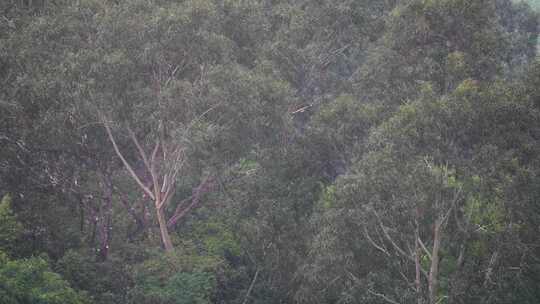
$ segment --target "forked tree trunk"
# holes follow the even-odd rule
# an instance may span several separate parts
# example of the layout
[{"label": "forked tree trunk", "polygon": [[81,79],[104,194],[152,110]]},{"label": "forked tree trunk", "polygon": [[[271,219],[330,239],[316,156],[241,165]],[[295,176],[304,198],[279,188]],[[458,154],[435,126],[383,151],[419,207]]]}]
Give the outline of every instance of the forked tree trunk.
[{"label": "forked tree trunk", "polygon": [[117,155],[132,178],[138,184],[144,195],[151,199],[154,203],[155,210],[159,225],[161,238],[165,251],[172,251],[174,248],[169,233],[169,228],[172,227],[191,210],[199,205],[201,195],[209,191],[213,187],[215,177],[210,175],[203,180],[199,186],[195,188],[190,199],[191,203],[185,205],[179,204],[171,218],[167,220],[164,213],[165,208],[169,205],[174,195],[176,183],[176,179],[184,161],[184,149],[181,145],[168,143],[164,142],[163,138],[157,138],[152,153],[148,155],[144,148],[142,147],[135,134],[129,127],[127,127],[130,137],[137,149],[140,158],[143,162],[147,171],[151,178],[150,183],[144,183],[142,178],[135,172],[120,150],[115,140],[108,122],[102,114],[100,114],[103,123],[109,138]]},{"label": "forked tree trunk", "polygon": [[455,192],[453,200],[445,214],[442,214],[436,219],[433,230],[433,244],[431,256],[431,262],[428,280],[429,304],[436,304],[439,285],[438,276],[439,278],[439,267],[440,265],[439,256],[441,245],[443,230],[446,224],[451,213],[461,196],[462,188],[460,187]]},{"label": "forked tree trunk", "polygon": [[[140,144],[134,132],[128,127],[130,137],[137,148],[140,158],[144,161],[145,167],[152,179],[150,185],[146,185],[138,174],[133,169],[121,152],[115,140],[109,125],[106,119],[102,118],[105,127],[110,140],[117,155],[121,160],[128,172],[144,193],[154,202],[155,210],[157,216],[160,229],[160,235],[165,251],[170,251],[174,250],[169,233],[166,219],[164,213],[164,208],[169,204],[174,192],[175,182],[178,173],[183,163],[183,150],[181,146],[170,147],[157,137],[156,143],[149,158],[144,149]],[[162,152],[162,156],[158,157],[158,152]]]}]

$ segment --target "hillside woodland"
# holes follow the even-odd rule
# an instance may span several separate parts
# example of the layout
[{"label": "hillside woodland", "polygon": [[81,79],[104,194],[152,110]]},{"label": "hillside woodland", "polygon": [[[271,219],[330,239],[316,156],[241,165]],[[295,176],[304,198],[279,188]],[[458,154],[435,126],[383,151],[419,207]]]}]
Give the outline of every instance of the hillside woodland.
[{"label": "hillside woodland", "polygon": [[2,0],[0,8],[0,303],[11,304],[413,304],[540,304],[540,60],[538,55],[539,1],[485,0]]}]

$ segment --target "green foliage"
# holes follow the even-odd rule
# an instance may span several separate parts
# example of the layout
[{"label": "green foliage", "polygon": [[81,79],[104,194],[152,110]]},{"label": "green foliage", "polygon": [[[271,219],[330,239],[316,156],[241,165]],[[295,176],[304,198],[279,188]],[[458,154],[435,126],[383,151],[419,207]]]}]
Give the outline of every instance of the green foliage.
[{"label": "green foliage", "polygon": [[11,208],[11,196],[7,193],[0,202],[0,251],[7,252],[5,253],[13,254],[14,250],[17,246],[16,242],[20,240],[21,235],[22,231],[22,225],[17,220]]},{"label": "green foliage", "polygon": [[199,304],[208,303],[216,292],[216,276],[215,271],[218,269],[220,262],[216,257],[206,256],[199,256],[193,253],[189,254],[185,253],[158,254],[148,259],[134,269],[134,285],[130,290],[128,295],[129,299],[129,303],[167,303],[182,304],[195,303]]},{"label": "green foliage", "polygon": [[471,197],[465,205],[464,210],[470,221],[476,225],[480,231],[487,233],[498,233],[502,232],[505,226],[505,213],[501,206],[500,202],[484,202],[481,198]]},{"label": "green foliage", "polygon": [[95,303],[109,304],[118,303],[126,303],[126,290],[130,285],[131,281],[129,276],[128,267],[123,260],[119,260],[115,255],[105,262],[96,262],[95,255],[90,252],[78,252],[70,250],[55,264],[55,269],[64,278],[70,282],[71,286],[79,290],[83,290],[89,294]]},{"label": "green foliage", "polygon": [[532,7],[537,10],[540,9],[540,1],[536,0],[527,0],[526,2]]},{"label": "green foliage", "polygon": [[[538,237],[540,182],[540,65],[537,57],[538,13],[519,0],[363,0],[273,1],[205,0],[131,0],[27,1],[0,1],[0,187],[3,195],[0,208],[0,296],[1,303],[138,303],[430,303],[538,303],[540,275]],[[176,249],[163,254],[152,201],[142,194],[121,165],[102,126],[103,119],[110,123],[121,151],[145,184],[152,180],[138,149],[159,161],[171,146],[179,147],[182,168],[176,179],[176,194],[163,211],[168,218],[197,202],[186,217],[169,227]],[[427,295],[437,226],[441,230],[435,300]],[[421,294],[415,291],[416,254],[421,268]],[[43,258],[12,259],[43,254],[50,256],[55,275]],[[199,197],[199,183],[209,175],[214,179]],[[94,257],[102,244],[110,247],[107,256]],[[139,140],[140,148],[131,141],[128,126]],[[154,170],[168,170],[170,164],[162,164]],[[422,239],[421,254],[414,251]]]},{"label": "green foliage", "polygon": [[234,235],[224,223],[215,222],[211,220],[209,221],[195,224],[193,235],[193,239],[200,240],[204,245],[204,247],[208,255],[213,256],[222,256],[227,255],[238,256],[242,253],[240,247]]},{"label": "green foliage", "polygon": [[0,252],[0,302],[8,304],[28,304],[32,303],[41,304],[59,304],[63,303],[70,304],[77,304],[90,303],[85,295],[70,288],[69,283],[64,280],[57,274],[51,271],[47,261],[42,258],[35,257],[23,260],[11,260],[7,258],[5,254]]},{"label": "green foliage", "polygon": [[320,203],[323,208],[327,209],[332,208],[332,207],[335,203],[336,199],[336,186],[334,185],[330,185],[325,188],[321,194],[321,201]]},{"label": "green foliage", "polygon": [[164,292],[158,292],[158,294],[164,294],[166,298],[171,299],[171,303],[180,304],[204,304],[211,303],[211,296],[214,291],[215,285],[215,279],[212,274],[196,272],[197,273],[181,273],[177,274],[170,279],[164,289]]}]

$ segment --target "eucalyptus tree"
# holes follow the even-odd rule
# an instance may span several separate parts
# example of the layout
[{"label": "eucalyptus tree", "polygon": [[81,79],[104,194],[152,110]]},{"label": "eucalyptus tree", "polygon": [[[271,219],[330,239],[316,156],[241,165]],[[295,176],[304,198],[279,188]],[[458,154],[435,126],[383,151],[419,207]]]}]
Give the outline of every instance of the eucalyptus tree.
[{"label": "eucalyptus tree", "polygon": [[[169,251],[173,249],[164,212],[172,197],[179,172],[182,167],[186,145],[185,133],[194,125],[196,117],[205,115],[197,110],[205,106],[195,100],[198,82],[202,81],[205,67],[221,57],[223,40],[215,31],[213,3],[203,1],[184,3],[155,3],[137,1],[121,3],[92,17],[98,26],[95,32],[89,34],[89,47],[96,52],[81,50],[82,59],[75,62],[79,67],[80,79],[76,91],[81,101],[94,108],[96,120],[103,123],[112,147],[128,172],[143,192],[154,204],[164,248]],[[126,130],[134,150],[123,151],[113,129]],[[138,158],[138,164],[129,164],[128,158]],[[88,70],[84,70],[86,64],[90,65]],[[135,165],[139,167],[136,173]]]},{"label": "eucalyptus tree", "polygon": [[[527,233],[515,226],[515,222],[528,218],[519,212],[524,205],[527,210],[535,191],[526,190],[521,197],[514,193],[526,183],[534,183],[536,174],[524,174],[537,164],[538,138],[538,113],[528,96],[518,89],[504,88],[499,82],[479,88],[471,81],[464,81],[449,97],[437,98],[434,92],[426,90],[422,99],[400,107],[396,114],[371,132],[368,151],[336,185],[321,204],[323,217],[315,222],[320,231],[313,244],[314,248],[323,248],[324,256],[313,250],[312,266],[305,269],[308,274],[307,282],[316,286],[317,276],[327,276],[317,271],[333,264],[333,258],[344,270],[336,275],[336,284],[346,293],[360,298],[390,302],[421,303],[436,303],[440,301],[459,303],[470,301],[489,303],[501,299],[501,295],[509,292],[515,296],[505,297],[507,301],[534,301],[534,296],[522,297],[517,295],[530,292],[526,289],[536,275],[534,270],[536,251],[526,245],[531,240]],[[526,279],[510,269],[530,271],[531,278]],[[373,248],[365,253],[355,243]],[[365,265],[366,261],[380,261],[375,265]],[[524,259],[517,258],[520,251]]]},{"label": "eucalyptus tree", "polygon": [[[201,194],[210,190],[217,182],[217,175],[236,162],[241,155],[247,152],[252,144],[267,142],[263,134],[280,128],[286,108],[278,105],[287,102],[288,86],[277,79],[265,76],[260,70],[249,70],[233,52],[243,41],[228,37],[223,25],[224,15],[232,13],[212,1],[164,2],[126,1],[92,16],[97,29],[89,34],[88,46],[92,51],[80,50],[72,68],[77,81],[73,83],[75,99],[80,101],[82,106],[94,112],[95,120],[103,125],[114,151],[145,197],[153,202],[164,248],[169,252],[173,247],[168,230],[200,203]],[[172,200],[179,182],[199,179],[191,194],[180,205]]]},{"label": "eucalyptus tree", "polygon": [[[3,12],[2,29],[1,75],[4,85],[1,91],[1,116],[0,139],[4,148],[2,152],[2,191],[11,192],[14,200],[14,209],[21,214],[21,220],[25,227],[25,238],[34,240],[25,244],[35,247],[24,254],[32,254],[33,250],[45,250],[55,257],[62,255],[66,247],[80,242],[80,235],[77,231],[78,205],[69,203],[76,188],[78,171],[74,163],[80,164],[82,156],[77,154],[80,150],[77,144],[80,134],[75,126],[77,117],[61,89],[64,84],[61,80],[62,60],[58,55],[70,47],[70,43],[59,43],[52,38],[61,28],[57,22],[68,14],[61,14],[63,7],[53,3],[47,3],[38,10],[19,6],[22,1],[12,1]],[[66,223],[72,223],[70,229],[62,228],[59,221],[52,218],[63,217]],[[65,27],[67,36],[73,37],[74,31],[71,23]]]},{"label": "eucalyptus tree", "polygon": [[[366,58],[356,74],[355,95],[324,107],[313,123],[311,134],[336,144],[330,148],[356,164],[347,167],[349,172],[324,190],[312,221],[315,234],[307,263],[297,271],[303,282],[295,295],[300,302],[349,301],[353,302],[422,303],[473,301],[491,302],[514,287],[528,296],[506,297],[507,301],[535,301],[528,289],[531,281],[520,279],[519,274],[506,272],[504,267],[515,268],[517,252],[531,252],[526,268],[534,269],[534,254],[526,244],[529,237],[513,228],[515,206],[522,206],[531,199],[523,197],[518,204],[514,195],[506,195],[514,186],[502,186],[514,175],[503,168],[512,156],[527,163],[532,158],[519,147],[537,147],[536,111],[526,90],[520,91],[521,84],[504,84],[499,79],[521,78],[534,58],[537,32],[536,19],[531,11],[506,1],[487,3],[480,1],[403,1],[388,16],[383,37],[370,47]],[[345,123],[359,108],[372,111],[375,117],[358,112],[360,121]],[[456,21],[468,30],[454,32]],[[355,99],[374,104],[354,106]],[[337,115],[343,119],[340,123],[326,119]],[[531,160],[523,169],[533,167],[536,162]],[[324,125],[338,127],[338,133]],[[533,183],[534,174],[527,179]]]},{"label": "eucalyptus tree", "polygon": [[486,2],[477,0],[459,1],[428,1],[401,1],[387,16],[384,34],[366,53],[366,59],[355,74],[355,92],[361,99],[372,102],[380,101],[389,104],[398,105],[414,99],[419,94],[423,84],[430,83],[438,94],[443,95],[451,91],[465,79],[470,78],[480,81],[489,80],[499,77],[513,77],[520,72],[535,55],[538,18],[534,11],[508,0]]}]

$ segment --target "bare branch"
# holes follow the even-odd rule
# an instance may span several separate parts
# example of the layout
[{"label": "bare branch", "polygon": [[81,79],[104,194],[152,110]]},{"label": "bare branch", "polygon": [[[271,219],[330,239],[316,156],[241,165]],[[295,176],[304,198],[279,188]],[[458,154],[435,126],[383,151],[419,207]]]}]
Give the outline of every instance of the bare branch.
[{"label": "bare branch", "polygon": [[377,219],[378,219],[379,225],[380,226],[383,233],[386,238],[400,254],[408,258],[413,261],[415,261],[414,260],[411,255],[407,254],[404,250],[399,247],[393,239],[388,233],[387,231],[387,227],[384,226],[378,214],[375,210],[376,209],[372,208],[373,213],[375,214]]},{"label": "bare branch", "polygon": [[[366,290],[371,294],[382,298],[388,302],[394,304],[399,304],[399,303],[393,300],[382,294],[374,292],[373,290],[369,289]],[[361,280],[352,273],[349,271],[346,272],[351,276],[351,277],[355,283],[360,285],[362,283]]]},{"label": "bare branch", "polygon": [[447,212],[442,219],[441,224],[444,224],[448,219],[451,213],[451,212],[455,206],[460,197],[461,197],[462,187],[459,187],[459,188],[456,192],[454,199],[452,202],[450,207]]},{"label": "bare branch", "polygon": [[181,150],[179,148],[174,152],[178,154],[170,171],[164,175],[162,189],[162,193],[164,193],[162,206],[167,205],[170,200],[175,189],[177,176],[182,166],[183,166],[184,160],[181,154]]},{"label": "bare branch", "polygon": [[399,272],[401,277],[409,287],[410,288],[414,290],[414,288],[413,288],[415,284],[414,281],[412,284],[409,280],[405,274],[402,269],[398,269],[398,273]]},{"label": "bare branch", "polygon": [[369,242],[370,242],[375,248],[384,253],[388,256],[390,256],[390,255],[387,250],[386,250],[380,246],[376,244],[374,240],[370,237],[368,232],[366,228],[364,226],[364,233]]},{"label": "bare branch", "polygon": [[418,241],[421,246],[421,247],[429,258],[431,261],[432,257],[431,254],[423,242],[420,237],[418,237]]},{"label": "bare branch", "polygon": [[178,70],[180,66],[178,65],[176,65],[176,66],[170,74],[167,80],[166,81],[164,86],[167,87],[169,83],[175,75]]},{"label": "bare branch", "polygon": [[[192,200],[193,199],[193,195],[192,195],[187,198],[186,198],[179,203],[178,204],[176,208],[173,216],[180,213],[184,207],[184,206],[187,202]],[[172,220],[172,217],[171,218]],[[170,220],[169,221],[170,223]]]},{"label": "bare branch", "polygon": [[169,175],[169,180],[166,187],[165,186],[164,193],[165,193],[164,198],[167,199],[172,195],[172,193],[174,190],[176,182],[176,178],[180,169],[180,167],[176,168],[175,168],[174,172],[172,172],[172,176]]},{"label": "bare branch", "polygon": [[162,209],[163,207],[168,205],[172,197],[172,195],[168,196],[164,195],[161,198],[161,202],[160,202],[155,206],[159,209]]},{"label": "bare branch", "polygon": [[151,166],[154,166],[157,155],[157,153],[159,149],[160,143],[159,138],[156,142],[156,143],[151,156]]},{"label": "bare branch", "polygon": [[[152,153],[150,164],[150,173],[152,178],[153,188],[156,195],[156,200],[159,196],[160,189],[159,184],[158,177],[156,173],[156,160],[157,154],[159,150],[160,144],[162,147],[162,142],[161,142],[158,137],[156,144]],[[156,201],[156,204],[160,203]]]},{"label": "bare branch", "polygon": [[167,186],[168,188],[169,183],[170,183],[168,179],[169,175],[170,174],[166,173],[163,175],[163,179],[160,192],[161,191],[163,193],[167,192],[166,191]]},{"label": "bare branch", "polygon": [[485,276],[483,286],[486,287],[492,282],[491,276],[493,272],[493,270],[497,261],[499,253],[498,250],[495,250],[491,256],[488,266],[485,272]]},{"label": "bare branch", "polygon": [[[378,221],[384,236],[389,241],[399,254],[406,258],[414,263],[416,262],[412,254],[407,254],[404,250],[399,247],[393,239],[388,233],[387,231],[387,227],[384,226],[378,214],[373,207],[371,209],[375,215]],[[420,269],[422,274],[427,278],[429,276],[427,272],[422,268],[423,269]]]},{"label": "bare branch", "polygon": [[164,163],[167,163],[168,159],[168,150],[167,143],[164,138],[161,138],[161,147],[163,158],[162,158]]},{"label": "bare branch", "polygon": [[109,138],[117,155],[121,160],[124,165],[132,177],[146,194],[152,199],[155,200],[155,196],[154,195],[142,182],[138,176],[134,171],[120,151],[114,138],[112,134],[112,132],[108,123],[103,118],[103,123],[107,132]]},{"label": "bare branch", "polygon": [[257,279],[258,275],[260,271],[260,269],[257,269],[255,273],[251,283],[247,291],[242,304],[246,304],[250,294],[252,290]]},{"label": "bare branch", "polygon": [[193,120],[187,128],[186,131],[188,131],[200,120],[207,114],[215,109],[223,103],[223,101],[221,101],[209,108]]},{"label": "bare branch", "polygon": [[173,215],[168,221],[167,225],[168,227],[172,227],[192,209],[200,202],[199,198],[193,197],[191,204],[187,206],[184,208],[178,210],[179,212]]},{"label": "bare branch", "polygon": [[369,289],[367,289],[368,292],[373,295],[380,297],[386,301],[393,304],[399,304],[399,303],[389,298],[383,294],[377,293]]},{"label": "bare branch", "polygon": [[167,224],[168,227],[172,227],[192,209],[197,206],[200,202],[200,198],[202,194],[206,193],[209,189],[209,185],[213,182],[214,178],[213,176],[209,176],[193,191],[193,195],[191,197],[191,203],[187,206],[183,208],[179,207],[175,210],[175,214],[170,218]]},{"label": "bare branch", "polygon": [[130,136],[132,140],[136,146],[146,167],[150,174],[150,164],[147,156],[144,150],[137,139],[137,138],[135,134],[132,129],[128,126],[127,129]]}]

